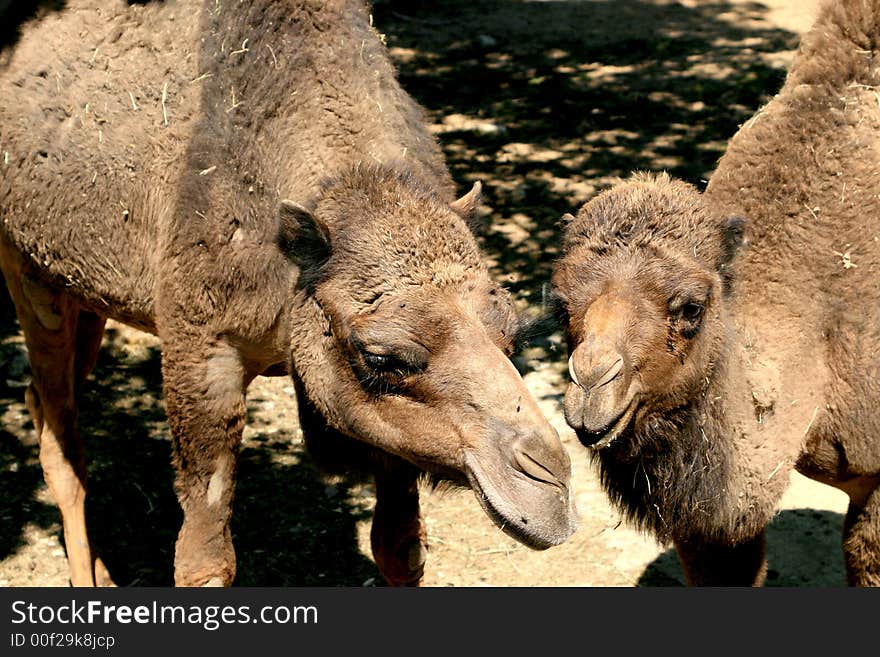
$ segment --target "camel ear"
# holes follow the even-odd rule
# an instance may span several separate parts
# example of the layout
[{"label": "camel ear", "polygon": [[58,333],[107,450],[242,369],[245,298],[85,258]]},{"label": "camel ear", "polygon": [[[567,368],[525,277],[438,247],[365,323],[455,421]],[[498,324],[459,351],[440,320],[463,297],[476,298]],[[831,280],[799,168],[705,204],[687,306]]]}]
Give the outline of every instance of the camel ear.
[{"label": "camel ear", "polygon": [[290,200],[281,200],[278,212],[279,218],[278,245],[285,254],[302,269],[310,269],[319,266],[330,256],[330,241],[329,232],[325,224],[318,219],[315,215],[302,205]]},{"label": "camel ear", "polygon": [[477,218],[477,209],[482,199],[482,183],[478,180],[465,195],[450,204],[451,209],[462,218],[473,232],[479,232],[482,228],[481,222]]},{"label": "camel ear", "polygon": [[559,219],[556,225],[557,229],[561,232],[562,241],[564,250],[568,249],[575,238],[571,228],[577,217],[571,213],[564,213]]}]

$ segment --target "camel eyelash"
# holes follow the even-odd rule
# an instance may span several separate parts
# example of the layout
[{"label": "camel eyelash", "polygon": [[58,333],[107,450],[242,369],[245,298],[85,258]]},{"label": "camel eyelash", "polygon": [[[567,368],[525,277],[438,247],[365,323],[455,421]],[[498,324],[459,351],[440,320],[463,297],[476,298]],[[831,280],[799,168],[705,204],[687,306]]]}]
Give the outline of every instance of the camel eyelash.
[{"label": "camel eyelash", "polygon": [[427,368],[427,361],[410,354],[381,353],[369,350],[356,336],[352,335],[351,340],[352,351],[350,357],[350,365],[360,385],[371,394],[376,396],[389,395],[405,395],[404,379],[422,372]]},{"label": "camel eyelash", "polygon": [[415,373],[425,368],[418,368],[405,359],[392,354],[381,354],[365,351],[361,353],[361,357],[365,365],[371,370],[376,373],[383,374],[394,374],[405,375]]}]

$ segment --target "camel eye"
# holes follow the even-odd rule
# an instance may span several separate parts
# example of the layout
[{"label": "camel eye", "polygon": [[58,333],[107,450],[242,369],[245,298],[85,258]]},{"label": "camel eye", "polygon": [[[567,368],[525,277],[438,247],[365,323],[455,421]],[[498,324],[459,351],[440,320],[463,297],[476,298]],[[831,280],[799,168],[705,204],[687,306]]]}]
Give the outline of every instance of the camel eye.
[{"label": "camel eye", "polygon": [[699,320],[704,310],[704,306],[701,304],[693,302],[685,303],[681,310],[681,314],[684,319],[691,322],[695,322]]},{"label": "camel eye", "polygon": [[365,353],[363,357],[366,364],[373,369],[379,370],[386,369],[389,359],[387,355],[374,354],[370,353]]},{"label": "camel eye", "polygon": [[700,329],[703,315],[705,310],[705,306],[708,301],[708,296],[703,300],[695,300],[693,296],[689,296],[684,298],[679,297],[671,299],[668,306],[669,318],[684,338],[690,339],[696,336]]},{"label": "camel eye", "polygon": [[674,315],[678,317],[677,322],[678,328],[684,338],[691,339],[695,337],[699,331],[701,326],[703,313],[705,308],[704,304],[692,301],[688,301],[679,307]]},{"label": "camel eye", "polygon": [[405,352],[397,353],[381,353],[361,348],[360,353],[363,369],[372,375],[382,375],[394,377],[408,376],[422,372],[427,366],[427,354]]},{"label": "camel eye", "polygon": [[406,369],[406,365],[396,358],[387,354],[378,354],[365,351],[362,355],[365,365],[375,372],[388,373]]},{"label": "camel eye", "polygon": [[416,353],[397,354],[381,353],[360,349],[359,354],[352,362],[353,369],[362,386],[370,393],[376,395],[406,395],[408,387],[408,377],[421,373],[427,366],[427,359]]}]

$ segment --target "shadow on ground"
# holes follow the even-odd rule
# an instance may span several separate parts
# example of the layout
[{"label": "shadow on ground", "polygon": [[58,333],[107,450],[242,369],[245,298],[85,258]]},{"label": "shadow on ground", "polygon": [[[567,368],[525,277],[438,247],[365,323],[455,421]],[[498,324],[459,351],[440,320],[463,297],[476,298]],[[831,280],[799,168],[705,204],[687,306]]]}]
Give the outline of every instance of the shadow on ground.
[{"label": "shadow on ground", "polygon": [[[846,587],[846,576],[842,546],[843,515],[834,512],[804,508],[785,510],[779,513],[767,528],[768,573],[766,583],[767,587]],[[678,557],[673,548],[664,552],[648,565],[638,580],[638,586],[646,587],[669,586],[684,586],[684,577]]]}]

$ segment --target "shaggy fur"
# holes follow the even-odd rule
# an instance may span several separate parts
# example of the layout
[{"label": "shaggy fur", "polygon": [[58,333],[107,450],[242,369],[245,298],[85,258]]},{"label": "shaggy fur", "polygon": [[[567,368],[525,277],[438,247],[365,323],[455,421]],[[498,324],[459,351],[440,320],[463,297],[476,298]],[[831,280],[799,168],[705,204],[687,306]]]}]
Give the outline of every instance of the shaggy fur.
[{"label": "shaggy fur", "polygon": [[[880,481],[880,306],[880,235],[877,220],[880,180],[877,40],[880,35],[880,1],[849,0],[826,4],[813,28],[804,38],[781,92],[734,135],[704,194],[664,175],[638,175],[586,203],[566,231],[564,258],[557,264],[553,282],[568,311],[572,370],[584,385],[570,384],[566,398],[567,417],[585,443],[597,442],[591,430],[619,432],[595,453],[607,492],[631,519],[663,540],[674,540],[691,584],[761,584],[765,571],[763,534],[787,485],[791,468],[846,491],[851,499],[843,536],[850,584],[880,585],[880,533],[877,486]],[[584,364],[596,361],[595,343],[612,319],[589,312],[597,301],[608,306],[607,298],[619,299],[616,312],[630,323],[614,334],[625,361],[623,373],[634,371],[634,394],[613,396],[615,381],[590,390]],[[638,406],[628,426],[594,427],[596,397],[616,412],[624,402]],[[681,299],[701,307],[701,314],[691,306],[682,310]]]},{"label": "shaggy fur", "polygon": [[532,547],[544,548],[564,540],[574,531],[567,453],[507,358],[517,324],[510,300],[489,275],[467,224],[479,203],[479,185],[458,200],[438,146],[425,127],[423,112],[401,89],[365,5],[353,0],[228,3],[190,0],[142,3],[71,0],[64,8],[24,23],[18,43],[3,54],[0,97],[0,137],[5,153],[0,181],[0,262],[25,334],[34,377],[27,399],[40,437],[43,471],[62,512],[72,581],[76,585],[110,582],[89,541],[84,521],[85,455],[74,425],[77,392],[94,362],[107,316],[154,333],[162,338],[163,389],[174,443],[177,493],[185,516],[176,547],[175,582],[183,585],[230,584],[236,565],[229,524],[247,386],[258,375],[292,374],[307,441],[335,457],[355,440],[365,447],[355,454],[378,482],[372,534],[374,557],[390,584],[419,583],[427,545],[416,483],[422,468],[472,485],[481,504],[503,529]]}]

